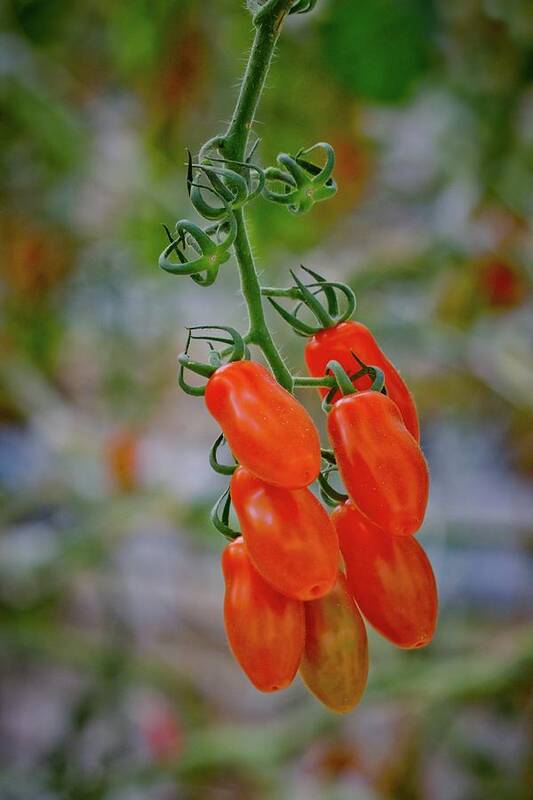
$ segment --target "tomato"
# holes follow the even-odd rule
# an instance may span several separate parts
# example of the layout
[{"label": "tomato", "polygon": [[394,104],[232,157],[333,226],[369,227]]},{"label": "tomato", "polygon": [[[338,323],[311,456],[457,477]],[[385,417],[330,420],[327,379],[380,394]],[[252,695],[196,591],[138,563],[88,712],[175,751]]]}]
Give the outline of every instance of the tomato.
[{"label": "tomato", "polygon": [[276,589],[283,594],[301,600],[310,600],[326,594],[334,585],[338,569],[339,553],[337,536],[330,518],[314,494],[307,489],[288,490],[265,483],[240,466],[231,478],[231,497],[251,559],[262,576]]},{"label": "tomato", "polygon": [[336,584],[328,594],[318,599],[305,603],[305,646],[299,673],[307,687],[322,703],[332,710],[341,713],[352,710],[362,697],[366,685],[368,673],[368,650],[366,630],[360,613],[350,595],[344,575],[339,573]]},{"label": "tomato", "polygon": [[112,434],[106,442],[105,455],[110,476],[115,486],[121,490],[126,492],[134,490],[138,483],[139,463],[139,444],[138,439],[132,431],[122,430]]},{"label": "tomato", "polygon": [[220,425],[233,455],[247,469],[266,482],[288,488],[300,488],[308,485],[316,479],[320,469],[320,445],[318,433],[310,415],[296,399],[276,382],[267,369],[258,363],[246,361],[236,361],[221,367],[209,379],[205,394],[205,400],[208,410]]},{"label": "tomato", "polygon": [[376,391],[365,391],[345,396],[334,404],[328,415],[328,432],[337,460],[339,470],[349,496],[370,519],[389,534],[402,535],[413,535],[421,526],[427,505],[429,489],[429,472],[424,456],[418,444],[406,428],[398,408],[390,398]]},{"label": "tomato", "polygon": [[348,585],[354,599],[367,621],[385,637],[398,646],[404,648],[416,648],[425,646],[431,641],[436,627],[438,602],[436,582],[431,565],[423,549],[414,537],[395,537],[387,534],[369,521],[354,504],[349,501],[333,511],[332,518],[339,536],[341,550],[346,567]]},{"label": "tomato", "polygon": [[[417,411],[413,398],[406,384],[399,373],[380,348],[370,330],[362,323],[351,320],[323,330],[313,336],[308,342],[305,349],[305,358],[309,374],[318,378],[325,374],[327,363],[331,360],[337,360],[351,376],[359,367],[353,356],[352,351],[366,364],[378,367],[384,372],[387,394],[399,408],[407,428],[418,442],[419,438],[419,427]],[[369,378],[365,376],[356,382],[359,389],[369,388]],[[319,391],[325,396],[328,390],[322,387]],[[337,401],[341,395],[336,395]]]},{"label": "tomato", "polygon": [[305,625],[303,603],[279,594],[259,574],[252,563],[243,541],[240,537],[225,547],[222,557],[222,566],[226,587],[224,606],[224,618],[227,637],[234,656],[253,685],[261,691],[270,692],[284,688],[291,683],[298,669],[304,644]]},{"label": "tomato", "polygon": [[481,292],[489,306],[496,308],[511,308],[523,302],[527,294],[527,285],[524,277],[514,265],[501,258],[491,258],[479,264],[479,285]]}]

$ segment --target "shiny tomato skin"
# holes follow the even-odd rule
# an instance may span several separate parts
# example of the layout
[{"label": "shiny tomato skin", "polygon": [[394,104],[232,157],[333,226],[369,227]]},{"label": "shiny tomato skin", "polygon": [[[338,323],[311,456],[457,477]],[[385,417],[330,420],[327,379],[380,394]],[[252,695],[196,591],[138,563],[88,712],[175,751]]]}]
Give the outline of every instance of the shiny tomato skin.
[{"label": "shiny tomato skin", "polygon": [[366,630],[362,617],[349,592],[345,576],[340,572],[337,581],[332,590],[326,596],[304,603],[306,631],[304,651],[300,667],[300,675],[307,688],[330,710],[345,714],[357,705],[365,690],[368,673],[368,648]]},{"label": "shiny tomato skin", "polygon": [[[378,367],[384,371],[387,394],[399,408],[407,428],[418,442],[420,437],[418,415],[414,400],[405,382],[397,370],[380,348],[370,330],[362,323],[351,320],[326,329],[314,335],[308,342],[305,349],[305,358],[309,374],[318,378],[325,374],[327,363],[331,360],[337,360],[350,375],[355,373],[359,368],[353,356],[352,351],[366,364]],[[368,376],[357,381],[358,388],[363,389],[368,388],[369,384]],[[325,396],[328,390],[322,387],[319,391]]]},{"label": "shiny tomato skin", "polygon": [[385,395],[371,390],[345,396],[335,403],[328,415],[328,432],[337,460],[339,470],[349,496],[370,520],[391,535],[412,535],[420,528],[425,514],[429,490],[429,473],[427,463],[419,446],[405,426],[397,406]]},{"label": "shiny tomato skin", "polygon": [[348,586],[354,599],[366,620],[385,637],[399,647],[409,649],[423,647],[431,641],[436,628],[438,609],[437,587],[432,567],[423,549],[415,538],[390,536],[371,523],[354,504],[349,501],[333,511],[332,518],[339,536],[341,550],[346,568]]},{"label": "shiny tomato skin", "polygon": [[304,645],[305,626],[303,604],[296,600],[283,596],[272,588],[260,575],[252,564],[243,541],[240,537],[226,546],[222,556],[222,566],[226,587],[224,606],[224,619],[227,638],[234,656],[253,685],[262,692],[270,692],[285,688],[291,683],[298,669]]},{"label": "shiny tomato skin", "polygon": [[314,599],[328,593],[335,583],[339,560],[338,538],[330,518],[314,494],[308,489],[287,490],[267,484],[240,466],[231,478],[231,497],[252,562],[263,577],[278,591],[287,596],[300,600]]},{"label": "shiny tomato skin", "polygon": [[308,485],[315,480],[320,469],[320,443],[318,433],[311,417],[302,405],[288,392],[277,383],[265,367],[255,362],[237,361],[221,367],[210,378],[207,384],[205,395],[206,406],[213,417],[218,421],[230,448],[238,462],[266,482],[287,488],[300,488]]}]

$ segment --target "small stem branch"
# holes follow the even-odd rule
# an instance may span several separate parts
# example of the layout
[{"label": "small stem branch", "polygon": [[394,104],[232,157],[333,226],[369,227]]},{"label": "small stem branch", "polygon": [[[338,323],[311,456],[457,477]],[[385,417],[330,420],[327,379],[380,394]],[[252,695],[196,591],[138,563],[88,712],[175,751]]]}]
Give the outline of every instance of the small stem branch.
[{"label": "small stem branch", "polygon": [[297,300],[301,300],[301,295],[300,290],[296,287],[283,288],[279,287],[261,287],[261,295],[265,297],[280,297],[292,299]]},{"label": "small stem branch", "polygon": [[[256,34],[231,122],[226,133],[219,142],[219,150],[226,160],[244,161],[250,132],[283,20],[293,4],[293,0],[269,0],[255,16]],[[241,288],[248,310],[249,324],[246,341],[261,348],[278,382],[290,392],[293,387],[292,377],[270,333],[264,314],[260,285],[247,232],[244,213],[242,209],[234,211],[237,228],[234,248],[240,272]]]},{"label": "small stem branch", "polygon": [[294,387],[303,388],[318,388],[322,387],[330,389],[337,385],[336,380],[333,376],[326,376],[317,378],[302,376],[294,376],[293,381]]}]

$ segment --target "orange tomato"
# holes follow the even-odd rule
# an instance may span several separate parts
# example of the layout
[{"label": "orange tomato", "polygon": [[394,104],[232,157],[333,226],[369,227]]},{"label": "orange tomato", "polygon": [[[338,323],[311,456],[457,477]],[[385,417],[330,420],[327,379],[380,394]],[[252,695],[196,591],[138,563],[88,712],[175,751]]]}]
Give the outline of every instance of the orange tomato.
[{"label": "orange tomato", "polygon": [[368,649],[366,632],[363,620],[348,590],[345,576],[339,572],[336,584],[326,596],[304,603],[306,632],[304,649],[300,670],[300,674],[306,686],[329,709],[341,713],[349,712],[357,705],[365,690],[368,673]]},{"label": "orange tomato", "polygon": [[206,386],[205,399],[207,408],[220,425],[231,450],[240,464],[266,482],[287,488],[301,488],[313,482],[319,474],[321,457],[318,433],[311,417],[301,404],[288,392],[276,382],[267,369],[258,363],[247,361],[236,361],[221,367],[210,378]]},{"label": "orange tomato", "polygon": [[304,611],[302,602],[281,595],[264,580],[252,564],[243,540],[239,538],[227,545],[222,556],[222,565],[226,588],[224,604],[224,616],[227,638],[234,656],[253,685],[262,692],[271,692],[284,688],[291,683],[298,669],[304,644]]},{"label": "orange tomato", "polygon": [[388,533],[398,535],[412,535],[420,528],[425,514],[429,490],[429,470],[423,454],[418,444],[405,426],[399,409],[389,397],[374,391],[366,391],[344,396],[334,404],[328,415],[328,430],[340,473],[350,497],[373,522]]},{"label": "orange tomato", "polygon": [[418,648],[427,645],[434,635],[437,620],[438,602],[436,582],[431,565],[424,551],[415,538],[390,536],[371,523],[354,504],[349,501],[333,511],[332,518],[339,537],[341,551],[346,565],[348,586],[357,605],[368,622],[385,637],[398,646],[404,648]]},{"label": "orange tomato", "polygon": [[[407,428],[417,441],[419,440],[419,427],[418,416],[414,400],[405,382],[397,370],[380,348],[370,330],[362,323],[351,320],[326,329],[314,335],[308,342],[305,349],[305,358],[309,374],[315,377],[322,377],[326,372],[327,363],[331,360],[337,360],[350,375],[354,374],[359,368],[352,351],[366,364],[378,367],[384,372],[387,394],[399,408]],[[368,388],[368,377],[364,377],[356,382],[359,389]],[[324,397],[328,390],[321,387],[320,392]],[[340,399],[340,393],[333,399]]]},{"label": "orange tomato", "polygon": [[327,513],[313,493],[309,489],[287,490],[265,483],[240,466],[231,478],[231,497],[251,559],[262,576],[276,589],[287,596],[302,600],[310,600],[321,596],[330,591],[336,580],[339,558],[338,540],[332,523]]}]

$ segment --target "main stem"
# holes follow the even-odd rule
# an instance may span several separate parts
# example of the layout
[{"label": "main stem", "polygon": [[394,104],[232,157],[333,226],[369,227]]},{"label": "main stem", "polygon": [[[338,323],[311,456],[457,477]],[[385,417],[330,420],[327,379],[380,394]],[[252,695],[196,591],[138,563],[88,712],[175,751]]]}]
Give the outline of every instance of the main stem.
[{"label": "main stem", "polygon": [[[294,0],[270,0],[256,17],[256,33],[233,116],[227,131],[219,145],[220,152],[227,160],[244,161],[250,132],[283,21]],[[261,348],[278,382],[289,391],[293,391],[293,379],[271,335],[265,319],[260,285],[247,231],[244,211],[240,209],[234,212],[237,225],[237,233],[234,248],[240,272],[241,290],[247,306],[249,321],[249,327],[246,337],[247,341]]]}]

